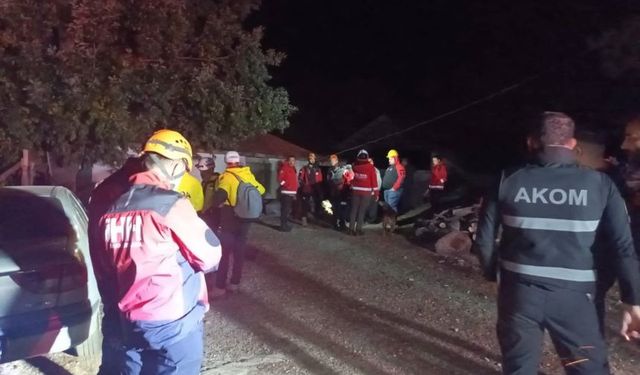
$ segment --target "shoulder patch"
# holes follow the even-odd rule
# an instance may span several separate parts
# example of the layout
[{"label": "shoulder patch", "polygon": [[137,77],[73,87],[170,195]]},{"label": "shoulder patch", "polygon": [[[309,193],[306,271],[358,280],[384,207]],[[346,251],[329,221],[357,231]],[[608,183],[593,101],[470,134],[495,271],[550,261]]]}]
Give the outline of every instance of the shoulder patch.
[{"label": "shoulder patch", "polygon": [[134,185],[131,189],[121,196],[112,207],[110,213],[120,213],[130,211],[152,211],[157,213],[162,216],[166,216],[179,199],[185,199],[183,195],[177,192],[160,188],[155,186],[147,185]]}]

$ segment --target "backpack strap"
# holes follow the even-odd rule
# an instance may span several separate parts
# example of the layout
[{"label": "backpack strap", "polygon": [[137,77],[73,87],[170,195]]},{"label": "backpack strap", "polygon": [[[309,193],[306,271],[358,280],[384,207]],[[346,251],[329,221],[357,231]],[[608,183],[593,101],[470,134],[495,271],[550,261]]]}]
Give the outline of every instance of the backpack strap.
[{"label": "backpack strap", "polygon": [[240,183],[245,183],[245,181],[244,181],[235,173],[228,170],[224,171],[229,173],[233,175],[238,181]]}]

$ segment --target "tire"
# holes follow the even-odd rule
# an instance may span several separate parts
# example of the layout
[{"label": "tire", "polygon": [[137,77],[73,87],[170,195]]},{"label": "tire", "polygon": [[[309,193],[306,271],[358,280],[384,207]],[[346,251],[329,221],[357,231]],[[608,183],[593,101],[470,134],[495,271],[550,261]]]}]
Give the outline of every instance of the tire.
[{"label": "tire", "polygon": [[100,305],[100,309],[96,315],[93,319],[95,319],[95,328],[93,333],[88,337],[86,341],[79,345],[74,348],[74,352],[78,357],[87,358],[96,358],[101,355],[103,338],[102,333],[102,305]]}]

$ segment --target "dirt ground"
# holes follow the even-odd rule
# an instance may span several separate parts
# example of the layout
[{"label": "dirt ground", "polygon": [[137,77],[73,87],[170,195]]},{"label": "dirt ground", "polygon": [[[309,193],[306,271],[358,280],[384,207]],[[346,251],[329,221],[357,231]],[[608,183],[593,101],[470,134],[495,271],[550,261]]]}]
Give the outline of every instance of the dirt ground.
[{"label": "dirt ground", "polygon": [[[206,318],[206,356],[202,373],[210,375],[295,374],[457,374],[476,375],[500,373],[499,353],[494,332],[495,309],[495,285],[482,281],[478,271],[464,261],[440,258],[430,251],[412,243],[402,236],[383,237],[379,229],[369,229],[364,237],[352,237],[320,227],[296,227],[292,233],[280,233],[267,224],[252,227],[250,244],[257,252],[257,260],[246,263],[245,274],[240,292],[214,302]],[[61,354],[1,365],[0,374],[82,375],[96,373],[96,363],[84,363],[71,356]],[[614,338],[610,340],[611,359],[616,374],[640,374],[640,347]],[[548,375],[562,373],[551,347],[547,342],[540,372]],[[609,325],[613,338],[619,315],[612,295]]]}]

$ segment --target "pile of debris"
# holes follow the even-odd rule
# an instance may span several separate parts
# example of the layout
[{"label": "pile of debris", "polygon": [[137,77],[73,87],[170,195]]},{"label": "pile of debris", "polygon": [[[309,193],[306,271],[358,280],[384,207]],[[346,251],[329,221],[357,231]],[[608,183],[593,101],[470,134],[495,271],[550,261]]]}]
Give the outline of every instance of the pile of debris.
[{"label": "pile of debris", "polygon": [[429,218],[423,219],[418,219],[415,224],[415,236],[418,240],[433,243],[437,254],[444,256],[465,259],[475,262],[475,258],[471,254],[472,243],[475,237],[478,221],[480,205],[476,204],[471,206],[448,209],[433,215]]}]

